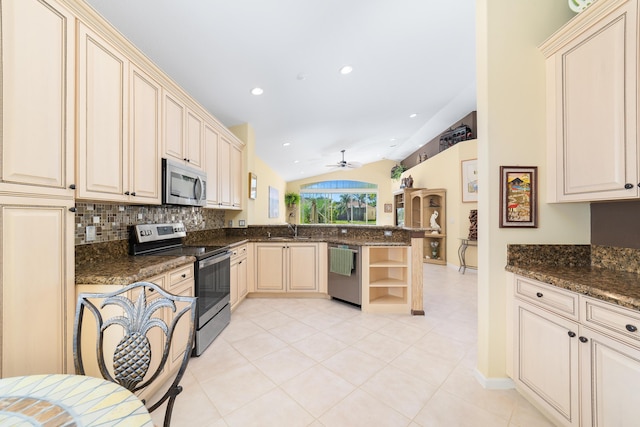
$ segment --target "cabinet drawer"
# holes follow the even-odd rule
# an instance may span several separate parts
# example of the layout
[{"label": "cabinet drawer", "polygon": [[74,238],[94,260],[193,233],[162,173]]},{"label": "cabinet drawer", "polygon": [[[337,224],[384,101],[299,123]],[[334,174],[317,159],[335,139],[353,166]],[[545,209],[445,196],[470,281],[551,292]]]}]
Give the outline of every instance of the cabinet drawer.
[{"label": "cabinet drawer", "polygon": [[567,317],[578,320],[578,294],[568,291],[537,281],[516,276],[515,291],[515,296],[523,300],[528,301],[538,306]]},{"label": "cabinet drawer", "polygon": [[632,310],[599,300],[581,295],[581,307],[583,323],[591,328],[602,332],[614,338],[622,340],[636,346],[640,345],[640,312]]},{"label": "cabinet drawer", "polygon": [[170,291],[182,282],[186,280],[193,280],[194,274],[194,265],[190,265],[185,267],[177,269],[170,273],[169,286]]},{"label": "cabinet drawer", "polygon": [[231,249],[231,262],[233,262],[247,256],[247,245],[240,245],[242,246],[235,247]]}]

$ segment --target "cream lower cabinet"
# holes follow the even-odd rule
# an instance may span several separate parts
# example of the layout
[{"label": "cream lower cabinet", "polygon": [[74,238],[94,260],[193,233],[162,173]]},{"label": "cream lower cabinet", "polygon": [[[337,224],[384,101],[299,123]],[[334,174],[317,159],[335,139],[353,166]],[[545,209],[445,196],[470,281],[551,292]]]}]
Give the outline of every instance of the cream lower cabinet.
[{"label": "cream lower cabinet", "polygon": [[231,309],[234,310],[237,306],[246,296],[248,292],[248,244],[244,244],[231,249],[232,254],[230,268],[230,299]]},{"label": "cream lower cabinet", "polygon": [[4,193],[17,192],[21,193],[32,192],[59,197],[73,197],[74,174],[75,120],[75,18],[67,9],[54,0],[30,0],[10,1],[2,0],[0,4],[1,51],[2,133],[0,191]]},{"label": "cream lower cabinet", "polygon": [[599,0],[566,24],[542,45],[541,49],[546,58],[547,84],[548,195],[551,202],[606,200],[628,198],[637,198],[640,194],[638,168],[638,92],[638,0]]},{"label": "cream lower cabinet", "polygon": [[640,338],[637,331],[640,326],[640,312],[628,309],[515,275],[513,299],[514,314],[513,345],[513,369],[512,376],[518,389],[558,425],[573,426],[614,426],[635,425],[640,417],[640,396],[636,387],[640,379]]},{"label": "cream lower cabinet", "polygon": [[53,373],[73,373],[72,335],[75,305],[74,298],[74,215],[70,210],[73,206],[73,201],[38,199],[32,197],[18,198],[0,197],[0,218],[2,234],[1,295],[1,362],[0,377]]},{"label": "cream lower cabinet", "polygon": [[[144,391],[139,397],[148,398],[163,388],[177,371],[184,355],[183,349],[189,336],[190,329],[186,313],[176,326],[167,364],[153,388]],[[176,295],[189,296],[194,296],[194,268],[192,263],[160,275],[142,280],[155,283],[168,292]],[[91,316],[87,316],[83,325],[82,353],[86,361],[85,368],[87,375],[101,377],[97,364],[97,359],[95,347],[95,322],[91,321]],[[165,341],[164,333],[158,328],[152,328],[149,332],[150,343],[153,356],[148,374],[149,376],[159,364],[158,354],[161,358]],[[79,284],[75,286],[76,296],[83,292],[94,293],[102,293],[113,292],[125,286],[123,285],[87,285]],[[110,367],[111,358],[119,341],[122,336],[115,333],[105,337],[105,348],[104,352],[107,366]],[[168,308],[163,308],[159,316],[168,326],[173,319],[173,311]],[[119,309],[113,306],[109,306],[100,311],[105,319],[118,314]],[[147,305],[157,297],[157,293],[149,292],[147,296]],[[128,296],[135,301],[136,294],[132,293]]]},{"label": "cream lower cabinet", "polygon": [[321,243],[290,243],[255,243],[256,274],[255,292],[320,292],[320,266],[321,262],[320,249]]}]

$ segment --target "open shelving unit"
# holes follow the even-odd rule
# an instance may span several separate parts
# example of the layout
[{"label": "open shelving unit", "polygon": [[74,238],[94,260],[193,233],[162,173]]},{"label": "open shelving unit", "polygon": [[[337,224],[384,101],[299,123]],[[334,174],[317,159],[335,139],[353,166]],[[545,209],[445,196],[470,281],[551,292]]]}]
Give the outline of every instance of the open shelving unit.
[{"label": "open shelving unit", "polygon": [[363,248],[362,311],[366,312],[387,313],[411,313],[411,288],[410,284],[411,274],[411,267],[410,246],[368,246]]},{"label": "open shelving unit", "polygon": [[[446,261],[446,189],[422,189],[411,194],[412,215],[414,228],[425,228],[424,249],[424,262],[445,265]],[[436,234],[432,232],[435,230],[431,228],[430,221],[432,214],[437,211],[438,212],[437,223],[440,227]],[[432,242],[437,245],[437,254],[434,258]]]}]

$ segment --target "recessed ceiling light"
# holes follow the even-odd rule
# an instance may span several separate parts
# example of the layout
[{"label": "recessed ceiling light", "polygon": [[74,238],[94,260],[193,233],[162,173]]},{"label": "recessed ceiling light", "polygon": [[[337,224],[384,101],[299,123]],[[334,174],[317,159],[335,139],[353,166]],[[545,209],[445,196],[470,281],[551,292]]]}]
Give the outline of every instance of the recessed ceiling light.
[{"label": "recessed ceiling light", "polygon": [[286,142],[282,144],[284,147],[287,147],[291,145],[291,143],[287,142]]},{"label": "recessed ceiling light", "polygon": [[264,90],[263,89],[259,87],[254,87],[256,88],[251,89],[251,94],[252,94],[256,96],[262,95],[264,92]]},{"label": "recessed ceiling light", "polygon": [[299,160],[294,160],[294,163],[297,163],[295,164],[299,163]]},{"label": "recessed ceiling light", "polygon": [[413,113],[409,115],[410,118],[414,118],[417,117],[418,114],[417,113]]},{"label": "recessed ceiling light", "polygon": [[349,74],[353,71],[353,67],[348,65],[346,65],[339,69],[341,74],[345,75]]}]

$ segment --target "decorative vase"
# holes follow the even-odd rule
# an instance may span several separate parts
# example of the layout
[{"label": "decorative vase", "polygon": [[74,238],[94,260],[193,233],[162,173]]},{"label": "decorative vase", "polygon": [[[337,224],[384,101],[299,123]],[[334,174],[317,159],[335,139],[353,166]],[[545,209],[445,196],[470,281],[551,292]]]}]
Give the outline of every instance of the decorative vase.
[{"label": "decorative vase", "polygon": [[432,248],[432,252],[431,250],[433,260],[438,258],[438,250],[439,242],[437,241],[431,241],[430,244]]}]

